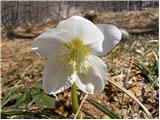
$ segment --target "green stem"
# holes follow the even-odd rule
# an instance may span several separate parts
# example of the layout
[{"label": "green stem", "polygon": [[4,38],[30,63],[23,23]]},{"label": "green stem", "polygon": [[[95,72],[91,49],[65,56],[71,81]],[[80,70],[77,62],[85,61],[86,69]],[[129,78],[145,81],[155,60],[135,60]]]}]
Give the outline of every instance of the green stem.
[{"label": "green stem", "polygon": [[75,83],[75,81],[71,87],[71,91],[72,103],[72,108],[74,113],[76,114],[76,113],[78,109],[78,102],[77,91],[77,87]]}]

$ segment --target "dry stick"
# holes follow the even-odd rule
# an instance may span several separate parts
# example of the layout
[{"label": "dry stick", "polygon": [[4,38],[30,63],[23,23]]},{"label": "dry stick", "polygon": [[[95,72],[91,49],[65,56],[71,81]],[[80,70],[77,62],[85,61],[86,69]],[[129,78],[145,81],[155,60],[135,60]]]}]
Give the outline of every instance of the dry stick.
[{"label": "dry stick", "polygon": [[[127,83],[129,79],[130,74],[133,62],[133,57],[132,57],[130,65],[128,71],[125,81],[123,83],[123,87],[126,88],[127,87]],[[124,92],[122,96],[122,100],[121,103],[123,107],[123,104]],[[123,108],[121,111],[121,115],[122,117]]]},{"label": "dry stick", "polygon": [[149,118],[153,118],[149,111],[147,109],[135,96],[130,92],[117,83],[113,80],[108,79],[108,83],[109,82],[120,89],[124,92],[134,100],[141,106]]},{"label": "dry stick", "polygon": [[88,96],[88,94],[85,94],[85,95],[77,111],[74,117],[74,119],[76,119],[81,108],[84,102]]}]

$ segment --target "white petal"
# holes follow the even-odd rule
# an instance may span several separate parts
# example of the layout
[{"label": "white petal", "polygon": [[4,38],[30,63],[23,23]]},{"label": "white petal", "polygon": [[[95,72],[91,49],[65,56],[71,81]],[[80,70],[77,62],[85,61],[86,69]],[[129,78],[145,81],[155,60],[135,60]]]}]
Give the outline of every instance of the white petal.
[{"label": "white petal", "polygon": [[55,53],[58,48],[68,40],[73,38],[72,37],[66,30],[60,30],[56,28],[53,28],[48,31],[43,33],[36,38],[35,39],[32,44],[32,50],[37,53],[40,54],[40,55],[45,57],[54,56]]},{"label": "white petal", "polygon": [[79,74],[75,82],[79,89],[80,89],[84,92],[91,94],[96,94],[102,92],[102,91],[104,88],[106,83],[107,67],[105,63],[99,58],[95,56],[91,55],[88,58],[88,60],[91,65],[90,69],[89,70],[86,74]]},{"label": "white petal", "polygon": [[102,31],[104,35],[103,48],[103,52],[101,52],[97,55],[103,55],[107,53],[105,52],[107,52],[114,48],[116,44],[120,41],[122,36],[121,32],[116,26],[108,24],[97,24],[96,26]]},{"label": "white petal", "polygon": [[97,42],[95,43],[90,44],[86,45],[90,48],[91,52],[91,54],[98,55],[100,55],[98,54],[103,52],[102,43],[103,42]]},{"label": "white petal", "polygon": [[101,42],[102,45],[102,43],[104,38],[103,34],[93,23],[86,19],[82,17],[78,16],[74,16],[70,18],[69,18],[66,20],[61,21],[57,26],[57,28],[61,29],[65,29],[69,31],[75,38],[77,37],[81,38],[84,42],[84,44],[91,44],[99,42]]},{"label": "white petal", "polygon": [[69,76],[70,76],[69,72],[63,70],[62,66],[61,66],[54,61],[54,59],[50,58],[49,58],[46,63],[44,68],[43,75],[43,87],[45,92],[49,94],[56,94],[61,92],[70,87],[71,85]]}]

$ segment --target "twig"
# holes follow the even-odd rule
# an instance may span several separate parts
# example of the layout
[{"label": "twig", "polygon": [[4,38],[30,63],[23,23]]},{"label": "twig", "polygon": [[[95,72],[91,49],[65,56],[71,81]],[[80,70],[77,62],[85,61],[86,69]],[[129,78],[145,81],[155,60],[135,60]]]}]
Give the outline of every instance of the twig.
[{"label": "twig", "polygon": [[158,43],[160,41],[158,40],[151,40],[147,41],[147,43]]},{"label": "twig", "polygon": [[120,85],[113,80],[108,79],[108,83],[109,82],[120,89],[124,92],[134,100],[141,106],[149,118],[153,118],[149,111],[147,109],[135,96],[130,92]]},{"label": "twig", "polygon": [[74,119],[76,119],[81,108],[84,102],[88,96],[88,94],[85,94],[85,95],[77,111],[74,117]]},{"label": "twig", "polygon": [[[126,78],[123,83],[123,87],[126,88],[127,88],[127,83],[129,79],[130,74],[133,63],[133,57],[132,57],[130,65],[128,71]],[[124,94],[123,92],[122,98],[121,105],[122,103],[121,115],[122,117],[123,108],[123,104]]]}]

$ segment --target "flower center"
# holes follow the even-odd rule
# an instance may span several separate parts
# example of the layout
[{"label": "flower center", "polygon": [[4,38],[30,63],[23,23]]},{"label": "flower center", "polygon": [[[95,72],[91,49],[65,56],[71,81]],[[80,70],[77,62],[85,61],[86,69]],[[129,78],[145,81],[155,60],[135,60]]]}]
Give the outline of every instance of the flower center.
[{"label": "flower center", "polygon": [[84,45],[83,41],[79,38],[76,38],[70,41],[71,42],[66,43],[60,47],[61,48],[57,51],[56,58],[57,62],[64,67],[65,70],[69,70],[69,69],[75,72],[80,73],[86,73],[88,70],[90,66],[90,65],[86,58],[89,54],[90,56],[90,49],[89,47]]}]

